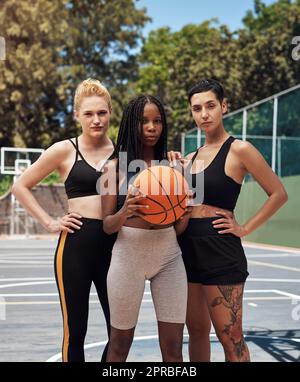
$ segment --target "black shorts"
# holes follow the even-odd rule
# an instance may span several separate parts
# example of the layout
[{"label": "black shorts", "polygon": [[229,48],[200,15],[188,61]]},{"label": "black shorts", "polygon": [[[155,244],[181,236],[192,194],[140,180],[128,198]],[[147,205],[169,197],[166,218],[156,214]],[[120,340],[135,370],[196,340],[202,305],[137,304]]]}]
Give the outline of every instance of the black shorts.
[{"label": "black shorts", "polygon": [[191,218],[186,231],[177,239],[181,248],[189,283],[200,283],[204,285],[230,285],[244,283],[249,274],[247,270],[247,262],[240,238],[232,234],[219,234],[217,229],[213,227],[212,222],[220,217],[215,217],[211,218]]}]

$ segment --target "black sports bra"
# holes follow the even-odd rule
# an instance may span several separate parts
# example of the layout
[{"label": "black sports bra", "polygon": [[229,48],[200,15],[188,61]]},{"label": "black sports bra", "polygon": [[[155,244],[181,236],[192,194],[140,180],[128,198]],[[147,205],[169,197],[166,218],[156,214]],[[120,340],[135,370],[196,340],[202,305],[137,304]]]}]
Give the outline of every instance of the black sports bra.
[{"label": "black sports bra", "polygon": [[[215,206],[224,209],[232,211],[234,210],[240,191],[241,185],[225,174],[225,162],[232,143],[235,139],[234,137],[230,136],[223,144],[214,159],[204,171],[204,199],[202,203],[205,204]],[[196,176],[201,173],[192,174],[192,185],[194,189],[196,186]],[[198,148],[192,159],[192,164],[197,156],[199,150]]]},{"label": "black sports bra", "polygon": [[[68,199],[87,196],[98,195],[97,189],[96,188],[97,182],[102,173],[101,170],[97,170],[86,161],[81,153],[79,149],[78,143],[78,139],[76,136],[75,140],[76,144],[70,139],[69,140],[72,144],[76,150],[76,154],[75,161],[71,169],[65,182],[65,188]],[[81,160],[78,160],[78,156],[80,156]]]}]

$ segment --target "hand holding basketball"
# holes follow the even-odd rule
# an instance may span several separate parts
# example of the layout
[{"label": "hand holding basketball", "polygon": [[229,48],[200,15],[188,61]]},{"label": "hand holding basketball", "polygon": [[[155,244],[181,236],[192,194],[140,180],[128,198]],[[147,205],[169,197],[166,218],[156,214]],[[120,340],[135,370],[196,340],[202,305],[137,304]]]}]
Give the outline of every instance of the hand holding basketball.
[{"label": "hand holding basketball", "polygon": [[160,225],[165,225],[173,223],[181,217],[185,213],[187,205],[189,188],[187,182],[180,172],[172,168],[165,166],[152,166],[141,172],[135,180],[133,185],[140,188],[141,192],[147,197],[140,201],[140,204],[146,204],[150,207],[146,210],[144,207],[140,212],[143,212],[142,218],[150,223]]},{"label": "hand holding basketball", "polygon": [[137,204],[140,203],[143,199],[144,201],[145,197],[140,191],[137,187],[133,187],[131,184],[129,187],[127,196],[124,204],[120,211],[123,216],[127,218],[134,216],[138,216],[141,217],[144,215],[138,211],[139,209],[144,208],[149,208],[143,204]]}]

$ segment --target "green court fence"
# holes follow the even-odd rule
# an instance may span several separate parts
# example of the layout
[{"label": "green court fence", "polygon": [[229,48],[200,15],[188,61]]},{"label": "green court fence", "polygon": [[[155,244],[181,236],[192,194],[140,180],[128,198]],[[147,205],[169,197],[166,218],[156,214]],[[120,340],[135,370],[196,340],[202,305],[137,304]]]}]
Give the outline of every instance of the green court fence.
[{"label": "green court fence", "polygon": [[[245,239],[261,243],[300,247],[300,237],[299,233],[300,221],[300,84],[294,87],[224,116],[224,125],[227,132],[236,137],[252,143],[262,154],[273,170],[282,180],[289,194],[289,201],[283,208],[262,227]],[[267,197],[264,192],[249,175],[245,180],[236,210],[236,217],[240,222],[244,222],[260,208]],[[196,150],[203,143],[204,137],[199,129],[195,128],[181,135],[181,150],[185,155]]]}]

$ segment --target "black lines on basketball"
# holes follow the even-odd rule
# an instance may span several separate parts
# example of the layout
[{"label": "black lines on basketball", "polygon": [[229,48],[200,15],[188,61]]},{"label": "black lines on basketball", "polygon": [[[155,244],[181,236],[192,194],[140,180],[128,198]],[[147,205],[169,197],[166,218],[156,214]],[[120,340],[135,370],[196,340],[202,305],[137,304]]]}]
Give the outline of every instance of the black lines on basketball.
[{"label": "black lines on basketball", "polygon": [[141,204],[148,204],[149,208],[144,208],[140,211],[143,213],[142,218],[152,224],[160,224],[164,225],[173,223],[177,220],[184,214],[187,203],[188,193],[188,186],[186,180],[180,172],[167,166],[155,166],[144,170],[139,174],[134,183],[135,186],[140,188],[141,192],[145,195],[145,199]]},{"label": "black lines on basketball", "polygon": [[176,221],[177,216],[170,198],[169,197],[164,187],[160,181],[157,177],[153,172],[154,171],[150,171],[152,170],[148,168],[148,171],[152,174],[159,184],[164,192],[169,202],[171,207],[172,207],[173,212],[175,221]]},{"label": "black lines on basketball", "polygon": [[167,214],[168,216],[167,211],[169,210],[166,210],[165,206],[152,198],[148,196],[146,196],[146,200],[147,199],[160,206],[163,210],[159,212],[154,213],[148,212],[147,211],[147,215],[155,216],[156,215],[165,214],[165,216],[161,222],[159,223],[162,224],[167,218]]}]

